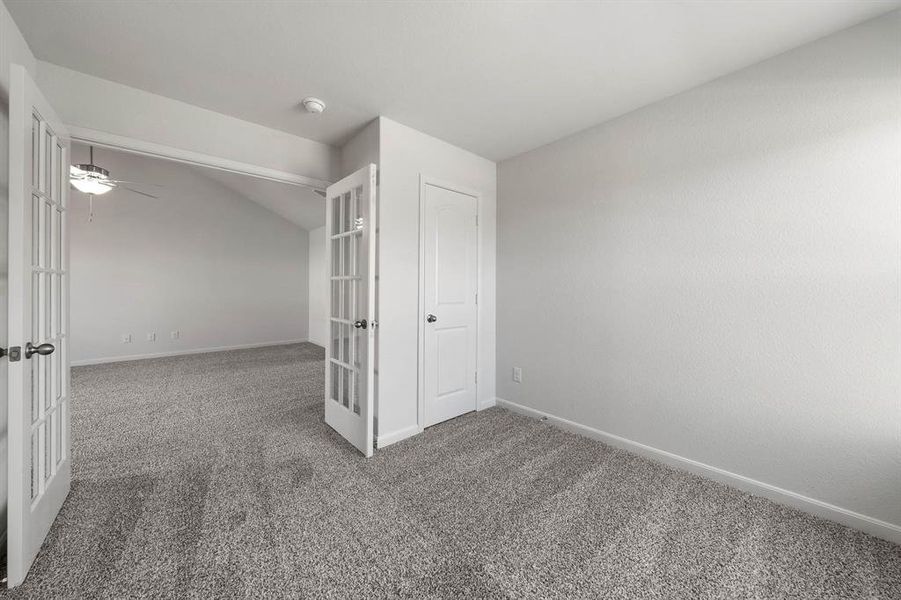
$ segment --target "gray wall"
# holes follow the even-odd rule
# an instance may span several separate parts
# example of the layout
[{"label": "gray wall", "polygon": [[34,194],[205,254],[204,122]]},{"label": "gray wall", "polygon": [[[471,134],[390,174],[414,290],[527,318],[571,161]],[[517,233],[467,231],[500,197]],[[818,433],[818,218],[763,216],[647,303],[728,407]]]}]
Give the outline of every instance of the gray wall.
[{"label": "gray wall", "polygon": [[[881,520],[901,525],[901,148],[901,20],[896,12],[499,164],[498,255],[498,397]],[[523,384],[511,382],[513,366],[523,367]]]},{"label": "gray wall", "polygon": [[[88,196],[72,190],[70,222],[71,288],[71,357],[73,362],[98,361],[133,356],[302,340],[308,338],[308,232],[203,174],[205,170],[168,161],[99,149],[95,150],[95,162],[110,170],[113,176],[135,182],[163,182],[157,201],[118,189],[96,198],[94,222],[88,222]],[[85,146],[73,147],[74,162],[87,162]],[[133,343],[121,343],[121,334],[132,333]],[[145,339],[149,331],[158,334],[155,343]],[[172,330],[181,332],[178,340],[169,338]]]}]

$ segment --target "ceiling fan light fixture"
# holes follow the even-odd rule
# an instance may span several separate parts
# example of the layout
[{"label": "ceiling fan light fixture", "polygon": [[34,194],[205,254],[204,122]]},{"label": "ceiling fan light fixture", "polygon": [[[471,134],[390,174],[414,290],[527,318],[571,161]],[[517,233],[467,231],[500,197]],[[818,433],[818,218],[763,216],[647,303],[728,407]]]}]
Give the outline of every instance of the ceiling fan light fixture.
[{"label": "ceiling fan light fixture", "polygon": [[101,195],[106,193],[115,187],[115,184],[109,181],[109,174],[107,170],[92,164],[81,164],[70,166],[70,182],[73,187],[86,194]]}]

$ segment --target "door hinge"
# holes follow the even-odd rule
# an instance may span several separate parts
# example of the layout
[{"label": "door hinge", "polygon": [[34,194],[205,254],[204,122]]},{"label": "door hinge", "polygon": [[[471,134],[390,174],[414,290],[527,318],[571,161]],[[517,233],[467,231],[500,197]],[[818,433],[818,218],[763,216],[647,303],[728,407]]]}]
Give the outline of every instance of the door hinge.
[{"label": "door hinge", "polygon": [[475,219],[476,225],[477,228],[479,225],[479,217],[480,216],[476,215]]},{"label": "door hinge", "polygon": [[478,304],[478,293],[476,293],[475,296],[475,303]]},{"label": "door hinge", "polygon": [[478,372],[475,372],[475,382],[477,385],[478,381]]}]

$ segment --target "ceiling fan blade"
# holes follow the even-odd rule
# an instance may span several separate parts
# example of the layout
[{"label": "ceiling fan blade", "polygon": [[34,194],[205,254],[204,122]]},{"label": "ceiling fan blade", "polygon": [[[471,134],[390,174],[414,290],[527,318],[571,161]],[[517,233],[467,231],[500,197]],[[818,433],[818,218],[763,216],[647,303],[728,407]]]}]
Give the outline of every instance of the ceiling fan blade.
[{"label": "ceiling fan blade", "polygon": [[132,192],[138,194],[154,199],[159,199],[159,197],[136,190],[126,186],[121,186],[121,188]]},{"label": "ceiling fan blade", "polygon": [[120,180],[109,179],[107,181],[118,184],[128,184],[145,186],[164,187],[164,185],[160,184],[153,183],[139,182]]}]

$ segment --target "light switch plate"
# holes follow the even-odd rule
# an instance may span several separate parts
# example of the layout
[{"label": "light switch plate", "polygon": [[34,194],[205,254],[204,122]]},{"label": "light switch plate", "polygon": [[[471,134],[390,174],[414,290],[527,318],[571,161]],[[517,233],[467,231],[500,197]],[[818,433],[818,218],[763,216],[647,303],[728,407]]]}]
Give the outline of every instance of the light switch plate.
[{"label": "light switch plate", "polygon": [[154,332],[148,332],[146,338],[148,342],[155,342],[156,340],[156,333]]},{"label": "light switch plate", "polygon": [[517,383],[521,383],[522,381],[522,369],[519,367],[513,367],[513,381]]},{"label": "light switch plate", "polygon": [[174,330],[170,332],[170,339],[173,340],[178,340],[180,337],[180,331],[178,330]]},{"label": "light switch plate", "polygon": [[122,334],[121,339],[122,343],[130,343],[133,341],[132,334],[128,333],[130,334]]}]

